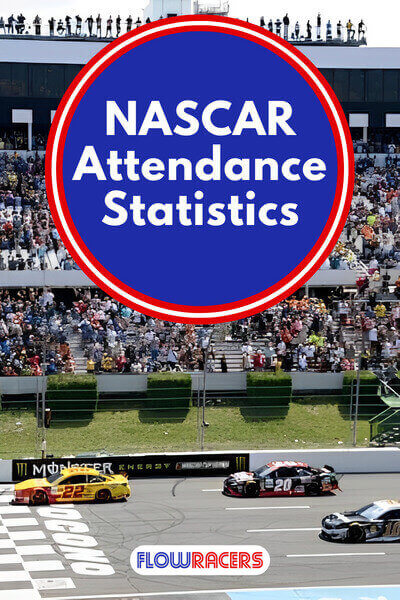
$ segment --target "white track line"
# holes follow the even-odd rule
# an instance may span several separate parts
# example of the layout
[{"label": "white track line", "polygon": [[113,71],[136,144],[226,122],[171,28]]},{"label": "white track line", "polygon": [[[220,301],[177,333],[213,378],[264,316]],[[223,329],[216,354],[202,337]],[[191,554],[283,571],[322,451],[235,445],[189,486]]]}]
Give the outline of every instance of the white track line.
[{"label": "white track line", "polygon": [[20,555],[46,555],[55,554],[56,552],[52,546],[48,544],[41,544],[37,545],[29,545],[21,546],[15,545],[16,552]]},{"label": "white track line", "polygon": [[13,564],[21,564],[22,562],[22,557],[17,554],[13,553],[11,554],[0,554],[0,565]]},{"label": "white track line", "polygon": [[0,504],[0,515],[17,514],[30,514],[30,508],[27,506],[13,506],[9,505],[1,506]]},{"label": "white track line", "polygon": [[31,578],[29,574],[25,570],[21,570],[15,571],[0,571],[0,583],[9,582],[14,582],[27,581],[31,582]]},{"label": "white track line", "polygon": [[0,600],[40,600],[42,598],[37,590],[27,589],[15,589],[13,590],[0,590]]},{"label": "white track line", "polygon": [[0,539],[0,549],[7,549],[11,548],[14,549],[15,547],[15,546],[14,542],[10,539]]},{"label": "white track line", "polygon": [[[245,588],[223,589],[177,591],[142,593],[138,592],[134,593],[125,593],[122,595],[124,599],[131,598],[135,599],[145,597],[171,596],[176,597],[183,595],[207,595],[219,593],[227,593],[262,592],[271,591],[280,593],[283,591],[295,591],[298,595],[299,590],[318,590],[318,592],[325,593],[331,591],[337,591],[338,586],[318,586],[314,587],[295,587],[272,588]],[[112,599],[121,600],[121,593],[117,594],[92,595],[66,596],[62,596],[52,597],[52,600],[105,600]],[[398,590],[400,586],[396,585],[384,584],[385,585],[340,586],[340,590],[359,590],[360,587],[373,590],[378,589],[391,589]]]},{"label": "white track line", "polygon": [[307,505],[296,506],[292,506],[288,505],[290,506],[266,506],[244,507],[229,507],[224,509],[227,510],[276,510],[297,509],[310,509],[311,507]]},{"label": "white track line", "polygon": [[57,560],[45,560],[43,561],[24,561],[23,563],[25,570],[29,572],[47,571],[66,570],[62,562]]},{"label": "white track line", "polygon": [[202,489],[202,492],[221,492],[221,494],[223,490],[219,488],[217,489]]},{"label": "white track line", "polygon": [[44,532],[39,530],[33,530],[29,531],[13,531],[7,532],[11,540],[16,541],[39,540],[46,539],[46,536]]},{"label": "white track line", "polygon": [[309,557],[313,558],[322,557],[330,557],[353,556],[381,556],[387,554],[384,552],[366,552],[364,553],[350,552],[348,553],[333,553],[311,554],[294,554],[286,555],[287,558],[294,558]]},{"label": "white track line", "polygon": [[270,529],[250,529],[245,531],[249,533],[262,532],[295,532],[316,531],[320,531],[321,528],[317,527],[313,528],[292,528]]},{"label": "white track line", "polygon": [[12,518],[2,519],[3,524],[6,528],[11,527],[32,526],[34,526],[38,525],[38,521],[34,518],[28,517],[22,517],[18,518]]},{"label": "white track line", "polygon": [[6,494],[0,493],[0,505],[5,504],[9,504],[14,498],[14,494]]}]

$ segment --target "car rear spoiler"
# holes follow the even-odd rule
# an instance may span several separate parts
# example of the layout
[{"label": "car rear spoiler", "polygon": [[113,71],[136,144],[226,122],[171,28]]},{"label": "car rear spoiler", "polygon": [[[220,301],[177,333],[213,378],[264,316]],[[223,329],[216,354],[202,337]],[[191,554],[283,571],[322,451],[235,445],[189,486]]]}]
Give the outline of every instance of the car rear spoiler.
[{"label": "car rear spoiler", "polygon": [[331,473],[335,472],[335,470],[332,466],[328,465],[324,465],[324,467],[323,468],[331,472]]}]

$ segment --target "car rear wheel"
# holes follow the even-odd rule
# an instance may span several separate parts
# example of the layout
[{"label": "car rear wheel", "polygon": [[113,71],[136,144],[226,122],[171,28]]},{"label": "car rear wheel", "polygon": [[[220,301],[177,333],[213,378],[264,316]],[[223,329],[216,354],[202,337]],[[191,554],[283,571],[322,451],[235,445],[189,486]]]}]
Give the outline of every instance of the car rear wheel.
[{"label": "car rear wheel", "polygon": [[307,496],[316,496],[320,495],[321,491],[319,486],[317,483],[313,482],[314,483],[311,483],[305,487],[305,492]]},{"label": "car rear wheel", "polygon": [[112,496],[110,490],[106,489],[101,489],[97,492],[96,496],[96,500],[100,502],[107,502],[111,501]]},{"label": "car rear wheel", "polygon": [[366,537],[366,533],[364,529],[363,529],[357,524],[355,525],[351,525],[349,528],[347,537],[347,541],[350,543],[359,543],[364,542]]},{"label": "car rear wheel", "polygon": [[244,489],[244,495],[247,497],[255,497],[259,495],[259,487],[257,483],[253,481],[249,482],[248,481]]},{"label": "car rear wheel", "polygon": [[31,498],[31,503],[34,505],[39,505],[48,504],[48,497],[45,491],[41,490],[36,490],[32,493]]}]

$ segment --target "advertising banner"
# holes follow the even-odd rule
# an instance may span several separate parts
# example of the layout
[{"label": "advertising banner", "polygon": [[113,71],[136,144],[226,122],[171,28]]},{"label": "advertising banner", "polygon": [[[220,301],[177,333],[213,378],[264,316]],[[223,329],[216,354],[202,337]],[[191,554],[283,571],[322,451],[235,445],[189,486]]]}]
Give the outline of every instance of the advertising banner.
[{"label": "advertising banner", "polygon": [[249,453],[234,454],[222,453],[220,454],[187,454],[143,455],[95,457],[41,459],[16,459],[12,461],[12,476],[14,482],[22,481],[26,479],[46,477],[59,472],[64,468],[83,466],[94,468],[106,474],[117,473],[125,473],[131,478],[142,478],[149,477],[227,475],[232,472],[249,470]]}]

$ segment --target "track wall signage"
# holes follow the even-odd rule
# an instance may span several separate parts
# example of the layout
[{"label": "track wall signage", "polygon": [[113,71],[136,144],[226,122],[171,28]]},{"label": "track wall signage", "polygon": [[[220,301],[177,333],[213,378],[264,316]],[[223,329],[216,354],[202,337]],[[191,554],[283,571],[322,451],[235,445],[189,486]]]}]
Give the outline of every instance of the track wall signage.
[{"label": "track wall signage", "polygon": [[93,468],[106,474],[117,473],[126,473],[128,477],[137,478],[180,475],[189,476],[225,475],[238,471],[245,471],[249,469],[249,453],[205,454],[197,453],[195,454],[145,455],[72,458],[37,459],[13,459],[12,464],[12,480],[16,482],[34,478],[42,478],[59,472],[64,468],[83,466]]},{"label": "track wall signage", "polygon": [[124,304],[169,321],[202,323],[234,320],[276,304],[306,282],[328,256],[343,229],[351,201],[354,166],[350,133],[339,102],[317,68],[293,46],[263,29],[235,19],[199,16],[187,16],[156,22],[129,33],[106,46],[83,69],[67,91],[53,121],[46,157],[46,184],[53,217],[62,238],[78,264],[95,283]]}]

